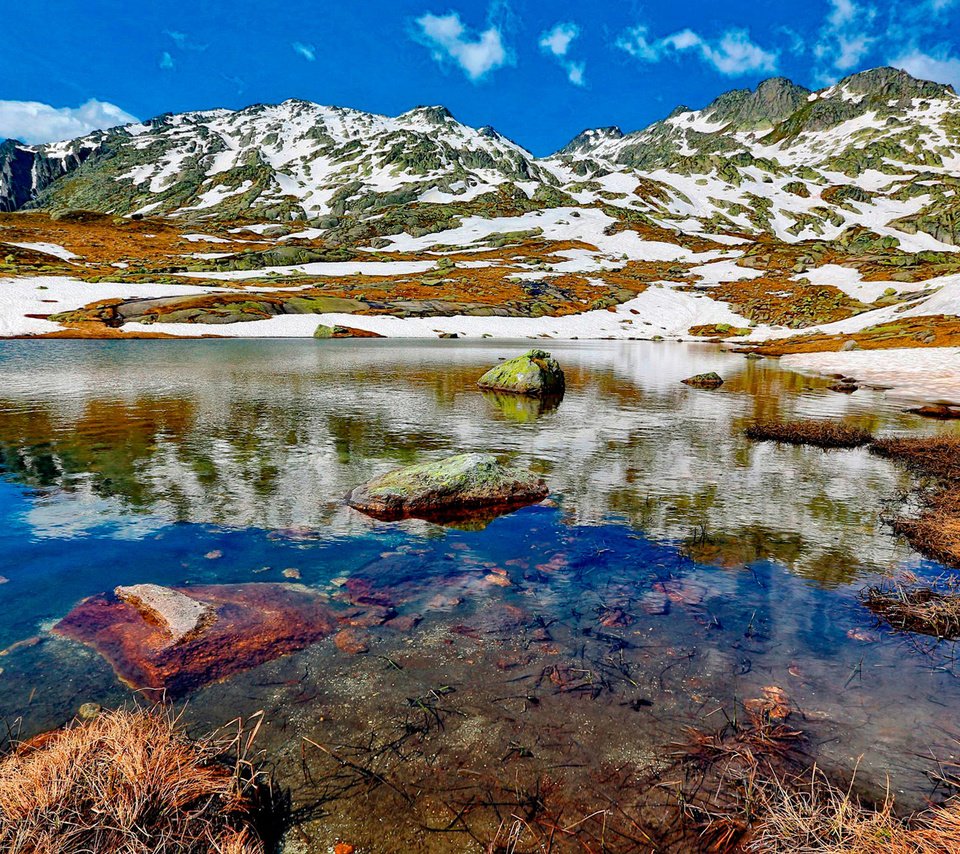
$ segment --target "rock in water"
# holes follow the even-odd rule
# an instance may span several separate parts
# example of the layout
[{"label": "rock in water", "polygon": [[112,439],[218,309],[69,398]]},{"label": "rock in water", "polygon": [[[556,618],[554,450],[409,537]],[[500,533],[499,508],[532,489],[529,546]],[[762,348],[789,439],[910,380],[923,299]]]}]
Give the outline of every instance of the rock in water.
[{"label": "rock in water", "polygon": [[710,389],[718,388],[723,385],[724,381],[717,373],[713,372],[693,376],[683,380],[681,382],[689,386],[697,388]]},{"label": "rock in water", "polygon": [[542,500],[550,492],[544,481],[533,474],[502,465],[491,454],[469,453],[394,470],[354,489],[346,498],[349,505],[373,517],[386,520],[415,517],[440,521],[457,519],[482,511],[506,511]]},{"label": "rock in water", "polygon": [[[131,599],[121,599],[118,595],[98,594],[82,601],[52,629],[54,633],[91,646],[109,661],[121,681],[136,689],[164,690],[169,698],[177,698],[190,691],[306,647],[331,634],[337,627],[337,616],[314,590],[291,583],[251,583],[220,585],[196,585],[187,589],[157,588],[196,603],[216,616],[206,629],[184,637],[173,645],[166,624]],[[137,585],[135,589],[156,585]]]},{"label": "rock in water", "polygon": [[479,388],[519,394],[540,396],[563,395],[565,388],[565,379],[564,374],[557,361],[546,351],[534,349],[522,355],[504,362],[486,372],[478,382]]},{"label": "rock in water", "polygon": [[378,333],[346,326],[338,325],[329,326],[324,324],[319,324],[312,336],[316,339],[351,338],[381,338],[385,336]]},{"label": "rock in water", "polygon": [[130,586],[118,586],[114,591],[117,598],[133,606],[149,621],[157,625],[169,635],[169,645],[175,645],[199,635],[217,619],[213,607],[172,589],[153,584],[138,584]]}]

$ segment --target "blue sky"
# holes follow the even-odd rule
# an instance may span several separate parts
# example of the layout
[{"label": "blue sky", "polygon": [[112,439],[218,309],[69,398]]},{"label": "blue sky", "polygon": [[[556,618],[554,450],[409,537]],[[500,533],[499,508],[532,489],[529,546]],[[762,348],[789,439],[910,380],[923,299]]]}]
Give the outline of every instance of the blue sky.
[{"label": "blue sky", "polygon": [[293,97],[394,115],[420,104],[444,104],[467,125],[491,125],[539,155],[552,152],[584,128],[617,124],[628,132],[663,117],[679,103],[699,108],[727,89],[754,86],[765,77],[781,74],[813,89],[865,68],[891,63],[924,77],[960,85],[960,0],[815,0],[796,2],[686,0],[682,3],[503,0],[345,0],[337,3],[258,0],[145,0],[4,0],[5,45],[0,60],[0,137],[13,136],[33,142],[72,137],[95,127],[170,112],[280,101]]}]

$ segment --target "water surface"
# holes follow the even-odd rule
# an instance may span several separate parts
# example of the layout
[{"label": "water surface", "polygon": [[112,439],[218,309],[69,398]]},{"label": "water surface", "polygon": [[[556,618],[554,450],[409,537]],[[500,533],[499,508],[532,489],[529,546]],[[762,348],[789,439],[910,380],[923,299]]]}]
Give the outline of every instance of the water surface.
[{"label": "water surface", "polygon": [[[82,703],[120,704],[133,696],[96,653],[47,631],[81,599],[122,584],[301,583],[340,603],[346,590],[372,590],[406,621],[362,629],[369,653],[345,654],[329,639],[188,696],[187,719],[198,731],[264,710],[260,745],[293,802],[302,850],[324,850],[340,837],[375,851],[479,851],[511,814],[557,808],[573,823],[601,809],[604,822],[624,835],[609,850],[642,850],[626,819],[638,779],[664,762],[665,747],[689,725],[712,727],[768,685],[783,688],[795,709],[790,721],[808,734],[810,751],[828,768],[859,768],[864,788],[884,787],[887,776],[906,805],[932,792],[930,756],[950,753],[960,692],[946,649],[933,659],[873,623],[856,593],[878,575],[908,568],[920,574],[942,572],[893,537],[880,520],[886,505],[911,485],[905,472],[864,452],[749,444],[741,430],[759,417],[847,417],[881,433],[953,430],[903,413],[877,393],[835,394],[823,382],[704,345],[639,342],[549,342],[567,373],[568,393],[556,409],[478,392],[474,383],[485,368],[528,347],[530,342],[257,341],[29,342],[0,342],[0,650],[0,716],[29,733],[64,723]],[[464,451],[492,451],[544,474],[552,499],[474,528],[375,522],[344,506],[342,496],[353,486],[392,467]],[[714,369],[727,380],[718,391],[691,390],[678,381]],[[601,818],[582,824],[596,838]]]}]

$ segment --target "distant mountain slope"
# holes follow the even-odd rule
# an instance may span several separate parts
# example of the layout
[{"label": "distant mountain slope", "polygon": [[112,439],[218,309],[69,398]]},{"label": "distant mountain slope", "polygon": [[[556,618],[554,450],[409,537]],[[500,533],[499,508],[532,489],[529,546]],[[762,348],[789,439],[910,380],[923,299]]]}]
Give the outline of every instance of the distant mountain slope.
[{"label": "distant mountain slope", "polygon": [[[193,219],[305,220],[365,242],[403,229],[419,234],[448,226],[455,216],[578,205],[623,211],[619,217],[688,233],[770,235],[783,240],[836,239],[851,227],[865,227],[914,251],[960,244],[960,99],[950,86],[914,79],[900,70],[880,68],[850,76],[826,89],[813,93],[780,77],[765,81],[755,89],[726,92],[701,111],[681,108],[646,129],[624,135],[617,127],[585,131],[550,158],[537,158],[490,128],[474,129],[459,123],[442,107],[422,107],[394,118],[293,100],[277,105],[161,116],[149,122],[99,132],[65,143],[29,147],[9,140],[0,147],[0,210],[81,208],[117,214],[168,214]],[[448,206],[446,214],[383,216],[384,210],[411,210],[414,202]]]}]

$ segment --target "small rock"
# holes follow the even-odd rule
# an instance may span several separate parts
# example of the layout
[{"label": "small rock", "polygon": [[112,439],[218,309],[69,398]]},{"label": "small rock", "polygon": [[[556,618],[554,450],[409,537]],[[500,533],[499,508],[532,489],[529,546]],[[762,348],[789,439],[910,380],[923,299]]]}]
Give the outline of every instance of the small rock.
[{"label": "small rock", "polygon": [[301,579],[301,573],[299,569],[290,567],[285,569],[281,572],[283,576],[289,579]]},{"label": "small rock", "polygon": [[334,635],[334,642],[338,649],[348,654],[362,654],[369,651],[369,645],[364,637],[353,629],[350,628],[341,630]]},{"label": "small rock", "polygon": [[222,551],[218,550],[211,550],[204,555],[205,559],[212,560],[218,559],[222,557]]},{"label": "small rock", "polygon": [[949,404],[931,404],[913,408],[908,410],[910,413],[939,420],[960,419],[960,408]]},{"label": "small rock", "polygon": [[828,387],[830,390],[839,393],[850,394],[856,392],[858,389],[857,383],[839,382]]},{"label": "small rock", "polygon": [[723,385],[724,381],[716,372],[709,372],[687,378],[681,381],[682,383],[695,388],[708,389],[713,389],[718,388]]},{"label": "small rock", "polygon": [[79,708],[78,715],[81,720],[89,720],[97,716],[102,710],[99,704],[92,702],[85,702]]},{"label": "small rock", "polygon": [[839,349],[840,349],[840,352],[847,352],[861,349],[856,341],[856,340],[851,339],[844,342]]},{"label": "small rock", "polygon": [[458,333],[450,332],[439,333],[439,339],[458,339],[459,337]]}]

